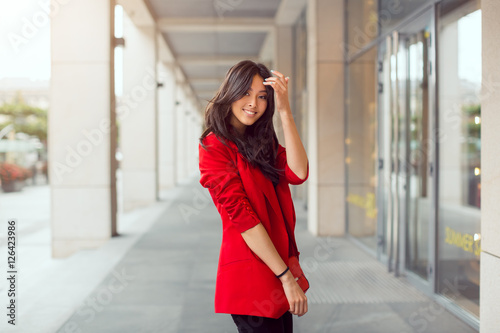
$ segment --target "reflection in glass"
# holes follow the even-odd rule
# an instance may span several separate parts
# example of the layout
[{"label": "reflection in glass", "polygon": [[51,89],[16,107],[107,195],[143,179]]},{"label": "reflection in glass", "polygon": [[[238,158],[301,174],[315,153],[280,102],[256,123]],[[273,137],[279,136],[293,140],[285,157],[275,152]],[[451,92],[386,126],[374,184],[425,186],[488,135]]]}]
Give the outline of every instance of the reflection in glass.
[{"label": "reflection in glass", "polygon": [[[391,31],[403,20],[409,16],[416,13],[426,5],[433,2],[432,0],[421,0],[417,1],[413,0],[380,0],[380,5],[378,14],[379,18],[379,25],[380,33],[383,34]],[[357,2],[355,1],[350,1],[348,2]]]},{"label": "reflection in glass", "polygon": [[360,239],[372,249],[376,251],[376,234],[377,206],[375,192],[377,184],[377,169],[376,132],[377,124],[376,111],[377,59],[376,49],[372,48],[362,56],[349,65],[347,124],[346,142],[347,152],[346,162],[347,166],[347,187],[348,228],[351,235]]},{"label": "reflection in glass", "polygon": [[392,53],[391,44],[392,40],[388,37],[384,42],[380,43],[378,48],[380,63],[379,71],[378,112],[378,151],[379,155],[378,168],[378,191],[377,195],[378,209],[378,221],[380,233],[378,241],[381,253],[387,255],[388,253],[391,234],[390,224],[388,223],[390,216],[391,203],[389,180],[392,172],[391,153],[392,135],[394,128],[391,115],[391,95],[390,93],[392,76],[391,73]]},{"label": "reflection in glass", "polygon": [[481,106],[479,97],[481,84],[481,13],[474,1],[469,7],[467,16],[451,13],[442,17],[440,29],[439,76],[439,105],[440,109],[439,124],[440,136],[439,181],[438,288],[441,293],[475,315],[479,316],[480,221],[481,171],[480,159],[481,151]]},{"label": "reflection in glass", "polygon": [[377,6],[378,1],[374,0],[358,0],[354,1],[346,1],[347,7],[347,43],[346,50],[350,56],[354,54],[371,41],[377,38],[379,29],[378,23]]},{"label": "reflection in glass", "polygon": [[429,223],[429,213],[431,205],[429,198],[430,180],[427,167],[431,153],[428,130],[429,113],[427,65],[428,61],[427,52],[428,39],[430,35],[427,31],[423,31],[408,39],[407,45],[408,59],[408,72],[407,107],[409,115],[408,124],[408,153],[405,167],[408,173],[407,185],[408,205],[406,235],[406,267],[427,281],[428,275]]}]

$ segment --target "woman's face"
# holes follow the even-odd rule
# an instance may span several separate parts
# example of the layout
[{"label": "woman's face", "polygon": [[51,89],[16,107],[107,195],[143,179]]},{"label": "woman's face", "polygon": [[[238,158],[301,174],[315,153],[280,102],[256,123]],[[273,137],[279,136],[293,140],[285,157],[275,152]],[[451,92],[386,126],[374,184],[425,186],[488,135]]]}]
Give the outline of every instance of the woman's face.
[{"label": "woman's face", "polygon": [[267,107],[267,95],[266,88],[263,83],[263,79],[260,75],[256,74],[253,78],[251,86],[244,96],[231,104],[232,114],[230,123],[239,133],[243,134],[247,126],[253,125],[264,113]]}]

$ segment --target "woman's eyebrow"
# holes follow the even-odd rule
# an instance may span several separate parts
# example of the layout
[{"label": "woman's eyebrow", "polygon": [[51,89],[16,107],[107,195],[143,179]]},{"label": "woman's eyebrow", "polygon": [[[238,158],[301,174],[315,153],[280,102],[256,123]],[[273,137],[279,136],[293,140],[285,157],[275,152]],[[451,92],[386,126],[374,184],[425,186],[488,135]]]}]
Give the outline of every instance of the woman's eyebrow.
[{"label": "woman's eyebrow", "polygon": [[[263,90],[259,91],[259,93],[267,93],[267,91],[266,90]],[[249,88],[249,91],[253,91],[253,89],[251,88]]]}]

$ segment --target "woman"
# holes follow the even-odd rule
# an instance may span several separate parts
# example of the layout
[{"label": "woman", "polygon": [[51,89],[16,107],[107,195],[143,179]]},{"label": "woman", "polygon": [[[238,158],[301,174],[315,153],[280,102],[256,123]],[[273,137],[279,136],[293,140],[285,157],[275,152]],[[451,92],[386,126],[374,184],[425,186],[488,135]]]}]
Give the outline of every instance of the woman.
[{"label": "woman", "polygon": [[[200,183],[209,190],[223,223],[223,234],[218,266],[215,299],[215,312],[231,314],[239,332],[292,332],[292,314],[302,316],[308,311],[307,298],[288,268],[289,256],[299,256],[294,237],[295,215],[289,184],[301,184],[308,178],[308,162],[306,153],[297,131],[288,101],[288,78],[276,71],[272,73],[263,65],[248,61],[241,61],[229,70],[221,86],[207,107],[205,117],[206,129],[200,138],[199,163],[201,176]],[[276,109],[280,116],[287,149],[279,145],[273,125],[275,101],[276,94]]]}]

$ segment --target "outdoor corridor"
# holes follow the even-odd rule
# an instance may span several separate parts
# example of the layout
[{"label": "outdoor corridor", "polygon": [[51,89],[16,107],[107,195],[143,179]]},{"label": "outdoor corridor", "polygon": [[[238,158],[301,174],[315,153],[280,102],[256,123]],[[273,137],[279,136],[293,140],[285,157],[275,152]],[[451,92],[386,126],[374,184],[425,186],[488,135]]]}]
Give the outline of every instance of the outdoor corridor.
[{"label": "outdoor corridor", "polygon": [[[21,252],[20,310],[18,326],[5,328],[6,332],[90,332],[94,333],[201,332],[208,333],[237,332],[229,315],[214,314],[213,301],[218,254],[221,238],[221,226],[218,214],[206,191],[199,185],[197,177],[193,177],[190,181],[163,194],[164,200],[150,207],[133,211],[122,216],[119,229],[121,236],[113,238],[99,250],[82,251],[66,259],[50,259],[50,220],[42,221],[28,210],[22,213],[19,241]],[[294,317],[295,332],[335,332],[362,333],[390,332],[399,333],[422,332],[476,332],[464,323],[422,294],[402,279],[397,279],[387,272],[385,266],[359,249],[347,239],[313,237],[306,229],[306,213],[302,202],[296,202],[297,220],[297,237],[303,268],[312,286],[307,294],[309,301],[309,312],[302,318]],[[37,203],[42,206],[50,195],[48,186],[27,187],[23,194],[1,195],[4,204],[21,214],[21,204]],[[47,214],[48,210],[36,209]]]}]

